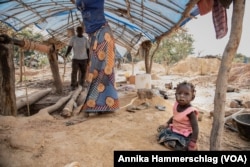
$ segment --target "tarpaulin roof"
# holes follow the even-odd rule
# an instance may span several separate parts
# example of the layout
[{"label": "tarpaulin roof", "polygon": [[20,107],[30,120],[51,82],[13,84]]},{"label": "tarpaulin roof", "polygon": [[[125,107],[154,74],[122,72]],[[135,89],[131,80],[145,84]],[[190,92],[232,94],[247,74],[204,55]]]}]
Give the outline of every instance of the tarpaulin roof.
[{"label": "tarpaulin roof", "polygon": [[[128,50],[135,49],[142,41],[149,40],[153,42],[158,37],[164,36],[178,27],[183,25],[193,17],[199,14],[196,4],[198,0],[105,0],[105,15],[113,31],[116,41],[116,43],[128,49]],[[74,28],[82,23],[82,17],[80,12],[76,8],[73,0],[0,0],[0,21],[5,23],[12,27],[14,30],[18,31],[33,24],[42,29],[47,31],[49,35],[46,37],[49,38],[54,37],[59,40],[66,43],[70,37],[67,34],[67,29]]]}]

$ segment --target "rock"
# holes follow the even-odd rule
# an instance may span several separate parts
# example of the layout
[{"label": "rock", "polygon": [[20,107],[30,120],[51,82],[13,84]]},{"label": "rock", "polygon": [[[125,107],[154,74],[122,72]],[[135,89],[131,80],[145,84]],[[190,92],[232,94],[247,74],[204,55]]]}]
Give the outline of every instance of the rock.
[{"label": "rock", "polygon": [[204,113],[203,111],[200,111],[198,117],[198,121],[202,121],[202,120]]},{"label": "rock", "polygon": [[151,89],[138,89],[137,94],[139,99],[152,99],[153,95],[153,93]]},{"label": "rock", "polygon": [[236,100],[232,100],[230,103],[230,108],[242,108],[243,106],[242,101],[240,100],[234,99]]},{"label": "rock", "polygon": [[165,83],[165,88],[168,89],[172,89],[173,87],[172,82],[168,83]]},{"label": "rock", "polygon": [[239,92],[239,89],[237,88],[232,87],[228,86],[227,88],[227,92]]},{"label": "rock", "polygon": [[64,167],[80,167],[81,166],[80,163],[75,161],[75,162],[70,163],[65,165]]},{"label": "rock", "polygon": [[244,102],[243,106],[246,108],[250,108],[250,101],[245,101],[247,102]]}]

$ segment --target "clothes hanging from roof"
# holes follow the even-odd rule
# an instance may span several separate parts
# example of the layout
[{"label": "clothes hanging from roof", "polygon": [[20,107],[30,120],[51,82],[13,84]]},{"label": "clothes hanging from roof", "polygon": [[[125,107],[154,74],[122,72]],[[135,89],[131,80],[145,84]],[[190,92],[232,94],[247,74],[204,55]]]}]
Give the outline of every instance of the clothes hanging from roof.
[{"label": "clothes hanging from roof", "polygon": [[200,0],[197,4],[199,11],[199,12],[201,16],[206,14],[210,12],[211,11],[212,11],[214,0]]},{"label": "clothes hanging from roof", "polygon": [[218,1],[220,0],[214,0],[214,4],[212,10],[212,17],[215,30],[216,35],[216,39],[218,39],[222,38],[226,35],[228,30],[227,21],[227,15],[226,8],[224,8],[222,4]]},{"label": "clothes hanging from roof", "polygon": [[228,9],[231,4],[233,0],[219,0],[219,1],[222,5],[223,7]]},{"label": "clothes hanging from roof", "polygon": [[[211,10],[212,12],[213,4],[214,4],[214,0],[200,0],[197,4],[199,11],[199,12],[201,16],[206,14],[210,12]],[[224,8],[228,9],[231,4],[233,0],[219,0],[219,1]]]}]

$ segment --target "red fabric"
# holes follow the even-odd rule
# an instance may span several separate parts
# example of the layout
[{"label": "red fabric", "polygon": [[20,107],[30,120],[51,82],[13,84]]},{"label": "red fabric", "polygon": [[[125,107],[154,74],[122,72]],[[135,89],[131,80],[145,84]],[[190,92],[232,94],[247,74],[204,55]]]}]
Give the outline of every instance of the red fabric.
[{"label": "red fabric", "polygon": [[227,23],[227,17],[226,8],[224,8],[222,4],[218,1],[220,0],[214,0],[214,6],[213,4],[212,14],[214,26],[216,35],[216,39],[218,39],[222,38],[226,35],[228,30]]},{"label": "red fabric", "polygon": [[206,14],[210,12],[211,10],[212,12],[212,8],[213,6],[214,0],[200,0],[197,4],[199,11],[199,12],[201,16]]}]

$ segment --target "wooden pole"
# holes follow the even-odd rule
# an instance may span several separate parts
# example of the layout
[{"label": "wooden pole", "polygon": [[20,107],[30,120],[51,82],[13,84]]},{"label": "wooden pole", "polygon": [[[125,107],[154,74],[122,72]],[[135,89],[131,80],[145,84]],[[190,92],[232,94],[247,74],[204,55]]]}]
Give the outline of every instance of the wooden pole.
[{"label": "wooden pole", "polygon": [[25,106],[26,104],[27,106],[27,103],[30,105],[34,103],[43,97],[50,93],[51,90],[49,89],[47,90],[41,90],[31,94],[30,96],[29,94],[29,101],[27,101],[26,97],[21,98],[17,100],[16,105],[17,105],[17,109],[19,109]]},{"label": "wooden pole", "polygon": [[41,113],[46,112],[50,114],[57,110],[58,109],[64,104],[71,98],[72,94],[71,93],[67,96],[62,98],[56,102],[57,103],[53,105],[42,109],[38,111],[40,112],[38,113]]},{"label": "wooden pole", "polygon": [[58,65],[57,54],[56,49],[54,45],[50,45],[50,46],[36,42],[31,41],[26,39],[22,40],[20,40],[8,37],[9,36],[5,35],[1,37],[0,38],[0,42],[5,42],[9,41],[18,46],[26,50],[35,50],[41,52],[46,53],[48,57],[54,81],[54,85],[56,89],[56,92],[60,94],[61,92],[62,94],[62,87],[63,89],[61,78],[59,74],[59,69]]},{"label": "wooden pole", "polygon": [[16,116],[17,114],[16,102],[15,87],[15,75],[13,57],[13,52],[10,51],[14,49],[12,47],[15,45],[5,45],[0,43],[0,113],[3,115],[9,115]]},{"label": "wooden pole", "polygon": [[24,71],[25,83],[25,87],[26,99],[27,113],[28,116],[30,116],[30,107],[28,93],[27,82],[26,78],[27,80],[26,76],[25,65],[24,67]]},{"label": "wooden pole", "polygon": [[210,150],[220,150],[221,148],[221,142],[223,138],[224,123],[225,109],[226,96],[227,88],[227,83],[229,74],[232,64],[233,59],[237,51],[241,37],[244,12],[245,8],[245,0],[234,0],[233,3],[233,11],[231,27],[231,32],[229,40],[223,54],[221,63],[218,75],[217,77],[215,94],[214,101],[214,115],[211,133],[210,142]]},{"label": "wooden pole", "polygon": [[20,72],[20,81],[18,81],[22,83],[23,81],[23,72],[24,58],[24,54],[23,49],[20,48],[19,50],[20,52],[20,56],[18,57],[20,57],[19,61],[20,67],[19,66]]},{"label": "wooden pole", "polygon": [[76,104],[76,102],[77,98],[82,90],[82,86],[78,86],[78,89],[75,90],[71,98],[67,104],[65,106],[61,115],[65,117],[69,117],[73,115],[72,114],[74,108],[74,104]]}]

